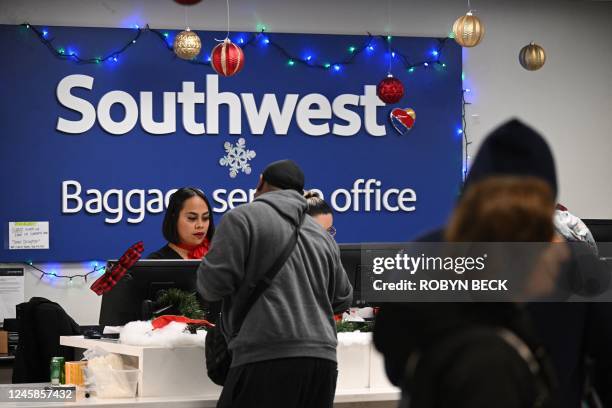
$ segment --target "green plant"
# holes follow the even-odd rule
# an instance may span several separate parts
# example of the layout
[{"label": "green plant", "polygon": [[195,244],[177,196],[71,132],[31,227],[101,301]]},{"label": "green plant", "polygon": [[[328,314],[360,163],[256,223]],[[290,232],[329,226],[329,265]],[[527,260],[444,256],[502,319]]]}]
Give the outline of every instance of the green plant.
[{"label": "green plant", "polygon": [[338,333],[343,332],[352,332],[356,331],[365,332],[373,332],[373,322],[358,322],[344,321],[340,321],[336,323],[336,328]]},{"label": "green plant", "polygon": [[157,306],[160,308],[171,306],[179,311],[181,315],[193,319],[205,319],[205,312],[201,307],[196,297],[195,293],[191,293],[174,288],[161,291],[161,292],[157,299]]}]

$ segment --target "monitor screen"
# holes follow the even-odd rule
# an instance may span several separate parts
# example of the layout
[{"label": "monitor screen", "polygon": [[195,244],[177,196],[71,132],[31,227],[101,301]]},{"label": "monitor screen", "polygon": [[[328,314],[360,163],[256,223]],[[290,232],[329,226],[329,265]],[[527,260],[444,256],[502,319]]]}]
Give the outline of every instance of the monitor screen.
[{"label": "monitor screen", "polygon": [[365,306],[365,304],[361,298],[361,271],[362,267],[361,262],[361,244],[339,244],[341,259],[342,264],[348,276],[350,282],[353,288],[353,306]]},{"label": "monitor screen", "polygon": [[[189,292],[197,293],[197,270],[201,260],[156,260],[138,260],[112,289],[103,295],[100,313],[99,324],[107,326],[117,326],[124,325],[128,322],[143,319],[143,301],[148,300],[156,301],[159,290],[177,288]],[[110,267],[118,262],[111,259],[106,266]],[[198,294],[199,302],[204,303]]]},{"label": "monitor screen", "polygon": [[362,275],[372,269],[372,264],[363,264],[362,259],[369,259],[368,252],[373,251],[401,251],[405,245],[401,243],[364,243],[360,244],[339,244],[342,264],[353,287],[353,301],[352,306],[356,307],[375,306],[371,303],[364,300],[362,294]]}]

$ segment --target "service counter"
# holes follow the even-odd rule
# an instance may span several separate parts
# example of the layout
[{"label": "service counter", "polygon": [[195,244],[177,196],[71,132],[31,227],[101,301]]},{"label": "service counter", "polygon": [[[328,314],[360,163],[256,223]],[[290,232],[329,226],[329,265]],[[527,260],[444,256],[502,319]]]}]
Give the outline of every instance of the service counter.
[{"label": "service counter", "polygon": [[[174,348],[133,346],[121,344],[115,341],[86,339],[81,336],[61,336],[60,344],[78,349],[89,349],[97,347],[112,353],[119,354],[126,363],[139,369],[138,394],[136,398],[97,398],[94,393],[90,398],[86,398],[79,394],[76,402],[40,402],[0,403],[2,407],[23,407],[62,406],[79,407],[83,406],[152,407],[166,408],[171,407],[189,408],[194,407],[215,407],[222,388],[209,381],[206,373],[204,351],[202,347],[178,347]],[[356,333],[338,333],[338,378],[335,401],[336,407],[356,407],[366,403],[368,407],[374,407],[377,402],[386,407],[393,406],[400,396],[399,390],[388,382],[384,370],[382,356],[374,349],[371,339],[371,333]],[[12,387],[7,384],[0,387]]]}]

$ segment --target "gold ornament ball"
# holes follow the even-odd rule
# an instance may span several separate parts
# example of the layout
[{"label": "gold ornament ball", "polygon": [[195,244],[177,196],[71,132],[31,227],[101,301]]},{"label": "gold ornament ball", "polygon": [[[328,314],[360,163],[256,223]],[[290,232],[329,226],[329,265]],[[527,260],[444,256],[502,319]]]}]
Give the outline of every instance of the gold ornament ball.
[{"label": "gold ornament ball", "polygon": [[520,50],[519,57],[519,61],[523,68],[530,71],[534,71],[540,69],[545,63],[546,59],[546,55],[544,49],[540,46],[532,42],[528,45],[527,45]]},{"label": "gold ornament ball", "polygon": [[196,33],[191,31],[188,27],[186,30],[181,32],[177,34],[174,40],[173,48],[175,53],[178,57],[186,60],[190,60],[196,57],[200,53],[201,49],[201,41],[199,37]]},{"label": "gold ornament ball", "polygon": [[459,17],[454,23],[452,30],[456,42],[463,47],[473,47],[479,44],[483,38],[485,33],[485,29],[484,25],[479,18],[473,15],[471,11],[464,16]]}]

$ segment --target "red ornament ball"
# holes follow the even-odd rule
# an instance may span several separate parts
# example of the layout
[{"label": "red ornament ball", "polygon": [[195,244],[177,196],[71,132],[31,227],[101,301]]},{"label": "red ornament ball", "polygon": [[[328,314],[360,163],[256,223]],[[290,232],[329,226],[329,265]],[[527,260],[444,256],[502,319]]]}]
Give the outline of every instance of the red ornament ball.
[{"label": "red ornament ball", "polygon": [[198,3],[202,0],[173,0],[177,3],[183,5],[193,5]]},{"label": "red ornament ball", "polygon": [[214,47],[211,53],[211,66],[217,73],[223,76],[231,76],[236,74],[243,68],[245,59],[243,50],[240,47],[233,43],[229,39],[225,39],[222,43]]},{"label": "red ornament ball", "polygon": [[404,87],[401,81],[390,75],[384,79],[378,84],[377,89],[377,94],[380,99],[387,104],[394,104],[400,101],[404,94]]}]

